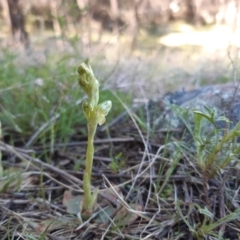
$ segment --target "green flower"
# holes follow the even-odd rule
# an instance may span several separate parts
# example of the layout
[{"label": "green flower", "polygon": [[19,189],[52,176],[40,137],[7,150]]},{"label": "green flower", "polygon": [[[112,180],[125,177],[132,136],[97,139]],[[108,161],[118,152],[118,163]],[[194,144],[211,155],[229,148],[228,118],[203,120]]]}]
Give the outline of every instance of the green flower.
[{"label": "green flower", "polygon": [[94,108],[96,106],[97,106],[99,99],[99,83],[97,79],[96,79],[92,70],[90,66],[89,66],[84,63],[83,63],[79,66],[78,71],[79,74],[78,81],[79,84],[89,97],[91,106]]},{"label": "green flower", "polygon": [[83,112],[88,122],[90,119],[91,113],[93,110],[93,108],[91,104],[89,104],[89,100],[85,100],[82,102],[82,106]]},{"label": "green flower", "polygon": [[107,101],[105,101],[100,104],[99,103],[96,109],[97,117],[97,123],[100,125],[104,124],[106,120],[106,118],[105,118],[108,114],[112,106],[112,102],[109,100]]}]

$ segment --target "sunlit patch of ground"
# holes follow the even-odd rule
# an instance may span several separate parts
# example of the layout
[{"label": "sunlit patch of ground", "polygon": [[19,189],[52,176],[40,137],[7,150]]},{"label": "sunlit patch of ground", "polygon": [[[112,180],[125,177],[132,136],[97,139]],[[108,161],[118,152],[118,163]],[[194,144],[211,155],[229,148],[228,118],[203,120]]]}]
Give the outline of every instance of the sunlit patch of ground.
[{"label": "sunlit patch of ground", "polygon": [[178,47],[186,45],[202,46],[201,47],[208,52],[212,52],[219,49],[225,49],[229,47],[229,45],[235,45],[236,47],[240,47],[240,29],[236,29],[235,31],[229,27],[221,25],[217,25],[210,28],[210,29],[200,31],[190,28],[186,28],[182,30],[184,31],[179,32],[169,33],[163,37],[159,38],[159,43],[163,44],[169,47]]}]

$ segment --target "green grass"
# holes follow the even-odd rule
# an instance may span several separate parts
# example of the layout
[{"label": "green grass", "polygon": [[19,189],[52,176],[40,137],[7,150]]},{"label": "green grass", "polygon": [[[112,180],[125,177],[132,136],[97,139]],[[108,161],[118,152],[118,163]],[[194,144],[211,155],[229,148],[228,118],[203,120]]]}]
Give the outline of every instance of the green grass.
[{"label": "green grass", "polygon": [[[24,142],[29,146],[37,142],[43,144],[47,142],[54,145],[54,141],[67,142],[77,129],[85,123],[85,119],[81,110],[81,101],[84,96],[83,92],[79,88],[77,82],[77,68],[82,59],[77,60],[77,56],[65,56],[57,58],[56,55],[49,55],[45,63],[37,65],[25,65],[19,66],[16,60],[18,56],[5,51],[3,58],[3,62],[0,69],[0,118],[2,122],[4,136],[8,135],[14,138],[18,135],[17,139]],[[118,102],[110,90],[107,89],[102,91],[101,101],[109,98],[115,106],[109,115],[108,120],[112,119],[124,110],[122,105],[117,103]],[[126,102],[131,102],[131,96],[124,94]],[[123,93],[116,91],[121,97]],[[37,134],[30,140],[34,133]],[[99,80],[104,82],[104,78]],[[11,135],[14,131],[16,135]],[[70,64],[71,61],[76,64]]]},{"label": "green grass", "polygon": [[[183,109],[178,106],[172,106],[174,111],[186,126],[186,127],[193,139],[188,144],[189,148],[185,146],[182,151],[187,158],[191,159],[191,164],[196,166],[195,173],[202,177],[201,183],[203,186],[203,192],[205,205],[201,205],[196,203],[190,203],[190,207],[186,216],[183,216],[178,202],[176,206],[180,217],[186,224],[190,232],[192,232],[195,239],[205,239],[210,236],[216,239],[224,239],[223,236],[224,233],[221,228],[229,222],[236,220],[240,221],[240,214],[239,209],[229,210],[233,208],[228,205],[228,201],[224,202],[223,209],[226,205],[229,213],[217,218],[212,205],[209,188],[210,181],[213,179],[219,183],[221,194],[225,195],[229,189],[222,181],[231,181],[231,176],[232,169],[236,167],[239,163],[238,157],[240,152],[239,143],[237,143],[237,139],[240,135],[240,121],[232,129],[228,129],[230,122],[225,116],[216,116],[216,112],[206,107],[204,111]],[[203,219],[200,225],[191,224],[189,216],[194,212],[198,213]],[[227,128],[221,128],[217,127],[217,121],[221,121],[226,123]],[[187,145],[183,141],[178,144],[181,146]],[[190,150],[190,146],[193,147],[194,150]],[[226,176],[225,180],[220,176]],[[224,195],[218,198],[225,198]]]}]

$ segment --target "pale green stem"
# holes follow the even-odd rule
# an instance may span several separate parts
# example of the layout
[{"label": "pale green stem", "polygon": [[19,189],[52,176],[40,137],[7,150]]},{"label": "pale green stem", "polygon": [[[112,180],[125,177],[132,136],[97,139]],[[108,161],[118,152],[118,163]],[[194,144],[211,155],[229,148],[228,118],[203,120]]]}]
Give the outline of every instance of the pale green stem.
[{"label": "pale green stem", "polygon": [[85,197],[84,207],[83,207],[86,211],[86,209],[91,210],[93,206],[90,205],[95,204],[92,202],[91,185],[91,180],[92,168],[94,152],[94,144],[93,144],[97,126],[97,122],[94,121],[94,123],[88,124],[88,143],[86,157],[86,164],[84,177],[83,181],[83,185]]}]

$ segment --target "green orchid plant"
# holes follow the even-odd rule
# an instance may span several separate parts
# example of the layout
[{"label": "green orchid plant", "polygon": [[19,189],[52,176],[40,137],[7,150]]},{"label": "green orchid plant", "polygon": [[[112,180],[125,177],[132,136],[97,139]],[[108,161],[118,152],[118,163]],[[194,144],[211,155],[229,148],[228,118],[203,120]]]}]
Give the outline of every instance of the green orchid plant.
[{"label": "green orchid plant", "polygon": [[88,96],[88,98],[83,101],[82,106],[83,112],[87,120],[88,124],[87,123],[88,131],[88,142],[86,156],[86,163],[84,175],[83,180],[84,200],[80,207],[80,212],[84,218],[88,218],[92,214],[95,202],[96,202],[98,194],[98,187],[91,193],[91,180],[92,168],[94,153],[94,138],[98,124],[101,125],[105,122],[105,118],[110,110],[112,105],[112,101],[105,101],[99,104],[98,105],[99,97],[99,83],[94,74],[92,70],[91,66],[83,63],[79,66],[78,71],[79,76],[78,78],[78,82],[81,88],[85,91]]}]

